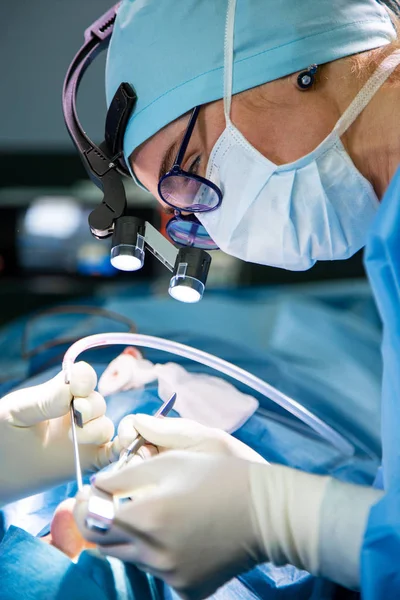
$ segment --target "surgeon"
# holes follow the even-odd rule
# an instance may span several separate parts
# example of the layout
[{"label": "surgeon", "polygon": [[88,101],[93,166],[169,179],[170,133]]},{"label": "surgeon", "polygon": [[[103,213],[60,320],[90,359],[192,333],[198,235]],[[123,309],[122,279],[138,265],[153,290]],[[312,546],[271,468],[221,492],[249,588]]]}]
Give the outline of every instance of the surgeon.
[{"label": "surgeon", "polygon": [[137,431],[158,448],[159,456],[116,472],[99,474],[93,484],[108,492],[132,496],[133,501],[121,506],[114,524],[129,534],[130,542],[106,546],[104,540],[86,531],[84,523],[90,489],[79,495],[75,513],[83,534],[99,544],[103,552],[133,563],[168,582],[183,599],[205,599],[230,578],[264,561],[293,565],[362,592],[364,600],[400,597],[400,330],[399,290],[400,206],[400,48],[395,1],[390,6],[374,0],[164,0],[122,0],[107,60],[106,83],[109,104],[121,82],[130,82],[139,97],[124,136],[124,156],[136,181],[154,194],[175,219],[171,230],[187,219],[208,231],[210,244],[246,261],[293,270],[306,270],[320,260],[344,260],[367,244],[367,269],[384,324],[382,418],[383,472],[379,489],[341,483],[333,479],[265,463],[224,434],[187,421],[136,416],[121,424],[120,439],[126,446]]},{"label": "surgeon", "polygon": [[0,399],[0,507],[8,503],[75,479],[74,455],[71,437],[69,412],[72,398],[75,397],[74,408],[82,414],[83,428],[78,428],[78,440],[81,445],[80,455],[83,469],[86,473],[93,472],[107,465],[115,458],[111,441],[114,434],[114,426],[111,420],[105,416],[106,404],[101,395],[94,391],[97,383],[97,376],[92,367],[85,362],[74,364],[69,385],[65,383],[63,373],[59,373],[56,377],[40,385],[15,391]]}]

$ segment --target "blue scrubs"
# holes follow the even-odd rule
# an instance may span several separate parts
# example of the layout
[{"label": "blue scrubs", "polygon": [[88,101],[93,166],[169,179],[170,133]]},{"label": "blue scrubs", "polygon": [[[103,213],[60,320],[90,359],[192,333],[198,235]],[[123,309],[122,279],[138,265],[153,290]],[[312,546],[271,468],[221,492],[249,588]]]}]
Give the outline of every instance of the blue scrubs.
[{"label": "blue scrubs", "polygon": [[384,367],[383,372],[382,406],[383,485],[386,493],[382,500],[372,508],[364,541],[362,556],[362,583],[363,599],[370,600],[400,598],[400,168],[393,179],[384,197],[368,241],[366,255],[366,267],[382,320],[384,329],[382,351]]}]

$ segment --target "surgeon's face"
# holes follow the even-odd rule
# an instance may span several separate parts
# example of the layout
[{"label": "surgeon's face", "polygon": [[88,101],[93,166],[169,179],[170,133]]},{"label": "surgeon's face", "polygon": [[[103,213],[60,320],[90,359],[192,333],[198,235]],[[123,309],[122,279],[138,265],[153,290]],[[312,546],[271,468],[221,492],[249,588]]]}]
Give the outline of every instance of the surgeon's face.
[{"label": "surgeon's face", "polygon": [[[254,88],[233,97],[231,118],[234,124],[257,150],[276,164],[284,164],[298,159],[312,151],[329,134],[340,115],[340,109],[325,90],[325,86],[322,82],[317,89],[304,92],[299,91],[294,84],[293,76]],[[172,167],[189,120],[188,113],[161,130],[136,150],[131,157],[132,166],[139,179],[154,196],[158,198],[157,188],[160,177]],[[225,128],[225,121],[222,100],[202,106],[201,110],[184,159],[183,168],[205,176],[209,156],[213,147]]]}]

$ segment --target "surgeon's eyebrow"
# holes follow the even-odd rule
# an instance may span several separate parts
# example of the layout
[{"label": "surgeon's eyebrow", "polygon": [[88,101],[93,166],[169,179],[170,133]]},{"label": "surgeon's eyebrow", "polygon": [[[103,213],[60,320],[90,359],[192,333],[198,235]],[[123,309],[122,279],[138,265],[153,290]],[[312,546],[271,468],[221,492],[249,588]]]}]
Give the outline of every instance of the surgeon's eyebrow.
[{"label": "surgeon's eyebrow", "polygon": [[158,179],[160,180],[172,167],[174,163],[178,149],[180,141],[176,139],[168,148],[164,154],[159,173]]}]

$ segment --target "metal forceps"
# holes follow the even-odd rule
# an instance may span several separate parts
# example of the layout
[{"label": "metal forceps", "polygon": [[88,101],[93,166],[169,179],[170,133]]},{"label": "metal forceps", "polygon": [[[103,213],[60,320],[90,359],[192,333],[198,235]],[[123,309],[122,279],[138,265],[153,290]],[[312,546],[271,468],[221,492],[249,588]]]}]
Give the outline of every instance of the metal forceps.
[{"label": "metal forceps", "polygon": [[[97,488],[92,485],[92,492],[88,502],[88,514],[86,520],[86,527],[92,531],[103,534],[107,533],[112,526],[115,514],[118,509],[120,500],[112,495]],[[81,465],[80,461],[76,427],[83,427],[82,418],[80,413],[74,409],[74,402],[72,399],[70,410],[72,437],[74,452],[76,476],[78,491],[82,490],[83,486]],[[110,467],[114,470],[119,469],[129,461],[129,460],[146,442],[145,438],[139,435],[122,454],[119,460]],[[160,408],[154,415],[156,417],[162,417],[167,416],[174,406],[176,398],[175,392]]]}]

